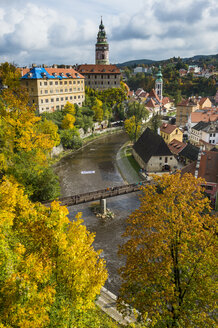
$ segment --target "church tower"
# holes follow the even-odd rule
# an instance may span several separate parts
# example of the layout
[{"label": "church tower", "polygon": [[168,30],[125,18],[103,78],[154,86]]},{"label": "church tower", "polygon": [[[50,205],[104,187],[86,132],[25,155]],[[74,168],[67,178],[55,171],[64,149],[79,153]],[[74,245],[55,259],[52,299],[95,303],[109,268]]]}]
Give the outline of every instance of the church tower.
[{"label": "church tower", "polygon": [[97,35],[97,40],[95,52],[96,52],[96,57],[95,61],[96,65],[98,64],[102,65],[103,64],[109,65],[109,43],[108,45],[105,29],[102,21],[102,17],[101,19],[101,22],[99,26],[99,31]]},{"label": "church tower", "polygon": [[158,72],[156,76],[157,76],[157,78],[155,82],[155,89],[156,93],[158,96],[162,104],[162,100],[163,96],[162,94],[163,90],[163,82],[162,77],[161,66],[159,66],[159,68]]}]

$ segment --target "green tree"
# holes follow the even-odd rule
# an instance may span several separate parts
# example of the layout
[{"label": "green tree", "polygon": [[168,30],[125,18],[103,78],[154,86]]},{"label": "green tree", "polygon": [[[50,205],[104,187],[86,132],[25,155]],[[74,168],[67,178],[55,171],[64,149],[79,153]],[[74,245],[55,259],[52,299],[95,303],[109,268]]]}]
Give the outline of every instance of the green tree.
[{"label": "green tree", "polygon": [[82,145],[82,141],[79,135],[79,134],[78,130],[74,127],[73,129],[65,130],[61,131],[61,142],[64,148],[69,149],[77,149],[81,147]]},{"label": "green tree", "polygon": [[126,308],[125,303],[138,310],[144,316],[148,315],[146,323],[148,327],[162,328],[167,327],[200,327],[215,328],[216,289],[215,272],[217,272],[216,248],[217,236],[217,219],[210,214],[209,199],[203,195],[202,179],[195,179],[191,174],[185,174],[182,178],[179,172],[173,175],[154,176],[154,183],[142,188],[143,193],[140,197],[141,203],[140,208],[133,212],[127,220],[127,227],[124,235],[127,239],[120,249],[120,253],[126,257],[126,264],[120,270],[123,283],[119,292],[118,307],[122,311]]},{"label": "green tree", "polygon": [[153,132],[158,133],[158,129],[161,125],[161,118],[159,114],[157,113],[155,114],[153,114],[153,115],[149,122],[150,127]]},{"label": "green tree", "polygon": [[140,135],[141,130],[141,126],[138,121],[136,124],[136,119],[134,115],[129,119],[126,119],[124,123],[125,130],[129,136],[130,140],[135,141],[137,140]]}]

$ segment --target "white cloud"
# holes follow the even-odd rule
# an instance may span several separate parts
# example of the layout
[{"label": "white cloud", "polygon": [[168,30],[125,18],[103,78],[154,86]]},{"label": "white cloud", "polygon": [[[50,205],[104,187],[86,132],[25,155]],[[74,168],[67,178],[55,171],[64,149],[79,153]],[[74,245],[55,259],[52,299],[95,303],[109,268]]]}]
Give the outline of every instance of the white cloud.
[{"label": "white cloud", "polygon": [[218,52],[218,46],[216,41],[218,37],[218,4],[216,0],[135,0],[133,4],[131,0],[86,0],[81,1],[75,0],[44,0],[1,0],[0,7],[0,61],[11,60],[23,65],[33,62],[50,64],[55,63],[93,63],[96,38],[101,13],[103,17],[110,46],[110,57],[112,62],[119,62],[131,59],[147,58],[154,59],[161,59],[174,56],[189,56],[197,54],[209,54]]}]

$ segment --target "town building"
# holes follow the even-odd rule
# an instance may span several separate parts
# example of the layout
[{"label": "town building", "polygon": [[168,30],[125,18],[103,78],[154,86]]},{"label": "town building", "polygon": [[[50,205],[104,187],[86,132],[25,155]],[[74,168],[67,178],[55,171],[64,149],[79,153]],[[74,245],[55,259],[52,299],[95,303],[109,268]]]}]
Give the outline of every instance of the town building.
[{"label": "town building", "polygon": [[206,183],[204,186],[205,186],[205,191],[208,196],[210,199],[213,206],[215,207],[216,200],[218,196],[218,164],[217,166],[218,160],[218,151],[202,151],[200,152],[199,152],[197,160],[188,165],[181,170],[181,174],[190,173],[197,178],[201,177],[201,178],[205,179]]},{"label": "town building", "polygon": [[189,115],[187,126],[189,135],[191,134],[191,130],[197,123],[202,122],[214,122],[218,120],[218,108],[206,108],[202,110],[197,110]]},{"label": "town building", "polygon": [[177,126],[181,126],[183,127],[187,125],[189,116],[192,112],[194,112],[199,109],[210,108],[211,108],[212,105],[210,99],[207,97],[202,98],[200,97],[190,97],[189,99],[183,100],[177,105],[176,110],[177,108],[176,119],[176,124]]},{"label": "town building", "polygon": [[85,78],[85,85],[88,87],[101,90],[111,88],[116,88],[120,87],[121,76],[121,72],[119,68],[115,65],[111,65],[109,62],[109,43],[108,45],[105,29],[101,18],[101,22],[99,26],[99,30],[97,36],[97,42],[95,48],[95,64],[85,64],[76,66],[76,70],[82,74]]},{"label": "town building", "polygon": [[182,150],[187,146],[187,143],[182,142],[177,140],[178,139],[173,139],[168,145],[169,148],[172,153],[179,159],[179,155]]},{"label": "town building", "polygon": [[203,143],[208,143],[214,145],[218,145],[218,120],[214,122],[202,122],[202,121],[196,124],[191,130],[190,141],[192,144],[199,145]]},{"label": "town building", "polygon": [[21,85],[25,87],[29,93],[29,101],[31,105],[35,105],[40,114],[44,112],[52,112],[56,110],[60,110],[64,107],[67,102],[81,106],[85,99],[85,95],[84,76],[71,68],[68,69],[64,68],[55,68],[33,67],[32,69],[26,68],[21,70]]},{"label": "town building", "polygon": [[164,122],[160,128],[160,135],[168,145],[173,139],[175,139],[181,142],[183,141],[183,132],[175,125],[168,124]]},{"label": "town building", "polygon": [[85,85],[93,89],[97,89],[102,90],[110,88],[116,88],[120,87],[120,80],[121,74],[119,68],[115,65],[99,65],[91,64],[93,65],[83,64],[85,65],[81,65],[77,66],[77,71],[85,77]]},{"label": "town building", "polygon": [[165,142],[161,136],[155,133],[151,130],[148,127],[139,138],[136,142],[133,147],[133,155],[136,160],[140,166],[140,167],[148,172],[158,172],[168,170],[172,170],[177,168],[177,161]]}]

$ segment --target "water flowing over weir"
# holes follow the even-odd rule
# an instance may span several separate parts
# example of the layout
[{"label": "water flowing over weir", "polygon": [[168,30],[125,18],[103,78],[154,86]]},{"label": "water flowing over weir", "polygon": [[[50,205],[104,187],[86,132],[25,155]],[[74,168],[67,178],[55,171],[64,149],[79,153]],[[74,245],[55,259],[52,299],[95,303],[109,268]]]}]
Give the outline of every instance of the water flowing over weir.
[{"label": "water flowing over weir", "polygon": [[[56,165],[55,170],[60,179],[61,189],[61,197],[64,197],[110,187],[114,187],[124,184],[123,180],[116,166],[116,155],[121,146],[129,139],[124,133],[116,133],[118,134],[108,135],[91,143],[82,149],[64,158]],[[122,243],[122,235],[125,229],[125,219],[133,210],[139,206],[139,201],[136,193],[113,197],[107,200],[107,207],[114,212],[115,218],[105,222],[95,216],[90,209],[90,204],[82,204],[68,207],[69,213],[69,218],[73,219],[78,212],[83,212],[82,216],[84,223],[90,231],[96,234],[94,245],[95,249],[103,249],[102,256],[106,259],[109,277],[106,283],[105,287],[116,294],[120,284],[119,276],[117,270],[125,261],[117,256],[118,245]]]}]

